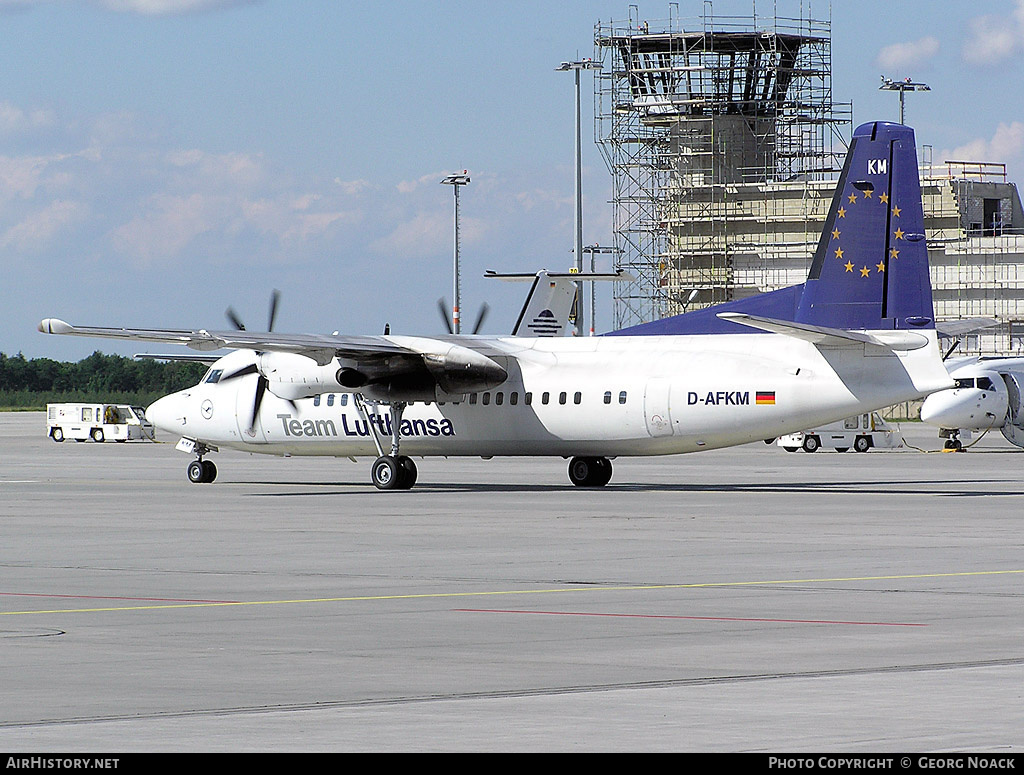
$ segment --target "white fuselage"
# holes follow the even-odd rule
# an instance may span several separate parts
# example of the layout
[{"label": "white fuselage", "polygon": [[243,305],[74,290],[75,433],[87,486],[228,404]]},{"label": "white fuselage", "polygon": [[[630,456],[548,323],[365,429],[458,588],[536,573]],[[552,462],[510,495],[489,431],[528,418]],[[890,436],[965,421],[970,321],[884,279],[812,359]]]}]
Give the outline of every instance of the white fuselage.
[{"label": "white fuselage", "polygon": [[[671,454],[718,448],[768,438],[922,396],[952,384],[939,359],[933,332],[927,332],[928,345],[912,351],[889,352],[867,346],[828,348],[778,334],[569,338],[465,337],[509,371],[507,381],[491,391],[466,395],[457,401],[410,403],[404,412],[400,445],[404,455],[591,455],[611,456]],[[373,433],[386,451],[390,445],[393,418],[388,407],[370,405],[368,421],[350,393],[330,393],[290,402],[266,392],[251,434],[249,425],[258,376],[254,373],[230,381],[200,384],[156,401],[146,412],[159,429],[214,446],[278,455],[377,456]],[[217,362],[211,371],[230,373],[255,360],[252,351],[235,351]]]}]

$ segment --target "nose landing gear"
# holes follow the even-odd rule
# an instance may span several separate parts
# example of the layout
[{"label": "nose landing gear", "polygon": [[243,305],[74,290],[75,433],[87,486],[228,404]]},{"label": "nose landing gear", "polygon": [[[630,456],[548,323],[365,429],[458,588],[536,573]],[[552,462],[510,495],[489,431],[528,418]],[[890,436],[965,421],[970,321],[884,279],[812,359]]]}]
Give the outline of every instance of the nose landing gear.
[{"label": "nose landing gear", "polygon": [[211,448],[196,442],[193,451],[197,454],[197,459],[191,462],[187,468],[187,476],[190,482],[195,484],[202,483],[211,483],[216,479],[217,473],[217,469],[214,462],[202,459],[206,453],[211,451]]}]

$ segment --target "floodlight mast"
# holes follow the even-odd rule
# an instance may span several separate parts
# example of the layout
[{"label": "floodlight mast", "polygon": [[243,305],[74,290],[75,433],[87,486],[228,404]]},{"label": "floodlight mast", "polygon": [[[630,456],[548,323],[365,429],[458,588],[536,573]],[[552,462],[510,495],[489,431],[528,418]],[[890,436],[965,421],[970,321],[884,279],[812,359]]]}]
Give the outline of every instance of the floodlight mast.
[{"label": "floodlight mast", "polygon": [[[574,258],[577,272],[583,272],[582,219],[581,139],[580,98],[580,70],[601,70],[602,64],[589,59],[569,62],[562,62],[556,71],[573,71],[575,79],[575,202],[574,225]],[[582,300],[583,286],[577,283],[578,292],[575,304],[575,328],[574,335],[581,336],[583,332]]]},{"label": "floodlight mast", "polygon": [[455,335],[461,333],[460,316],[461,277],[460,272],[460,211],[459,188],[470,183],[470,177],[467,170],[461,171],[463,172],[450,175],[443,179],[440,183],[452,185],[454,193],[454,265],[453,290],[452,330]]},{"label": "floodlight mast", "polygon": [[904,125],[905,121],[905,92],[910,91],[931,91],[930,87],[926,83],[914,82],[908,77],[901,81],[897,81],[881,76],[881,84],[878,90],[898,91],[900,104],[899,123]]}]

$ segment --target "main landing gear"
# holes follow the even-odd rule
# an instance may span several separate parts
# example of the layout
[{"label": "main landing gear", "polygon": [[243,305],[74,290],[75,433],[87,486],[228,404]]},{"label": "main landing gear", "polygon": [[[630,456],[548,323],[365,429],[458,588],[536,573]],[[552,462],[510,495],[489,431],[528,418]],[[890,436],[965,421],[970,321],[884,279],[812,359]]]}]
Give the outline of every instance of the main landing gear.
[{"label": "main landing gear", "polygon": [[605,485],[609,482],[612,475],[612,464],[606,457],[573,457],[570,462],[568,468],[569,479],[575,485],[581,487],[600,487]]},{"label": "main landing gear", "polygon": [[359,394],[355,394],[354,399],[357,408],[369,428],[379,456],[374,462],[371,468],[371,482],[380,490],[394,490],[411,489],[417,481],[417,467],[411,458],[400,454],[400,432],[404,410],[408,406],[406,402],[390,402],[391,418],[391,453],[385,455],[377,435],[376,429],[379,424],[374,422],[369,416],[365,399]]},{"label": "main landing gear", "polygon": [[376,459],[371,469],[371,479],[376,487],[383,490],[394,489],[410,489],[415,484],[417,477],[417,469],[412,459],[406,456],[383,455]]}]

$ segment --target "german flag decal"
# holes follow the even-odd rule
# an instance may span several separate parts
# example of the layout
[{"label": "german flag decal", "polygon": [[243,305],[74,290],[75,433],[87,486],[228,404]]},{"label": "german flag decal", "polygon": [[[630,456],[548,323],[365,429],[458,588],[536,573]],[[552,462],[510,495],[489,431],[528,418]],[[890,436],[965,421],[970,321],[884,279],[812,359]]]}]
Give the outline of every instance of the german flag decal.
[{"label": "german flag decal", "polygon": [[774,391],[756,391],[756,405],[773,405],[776,403]]}]

